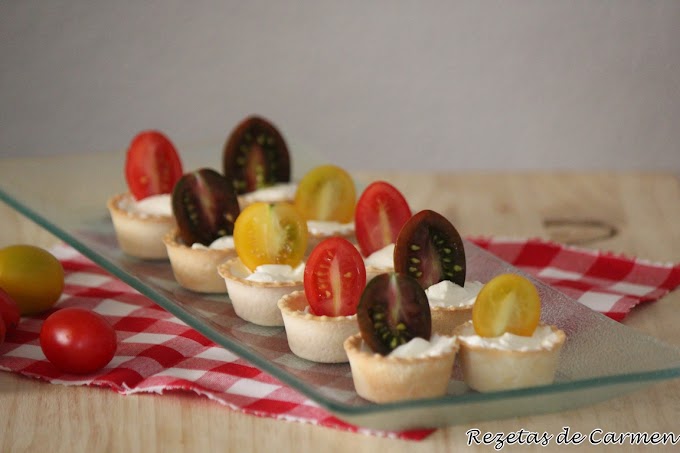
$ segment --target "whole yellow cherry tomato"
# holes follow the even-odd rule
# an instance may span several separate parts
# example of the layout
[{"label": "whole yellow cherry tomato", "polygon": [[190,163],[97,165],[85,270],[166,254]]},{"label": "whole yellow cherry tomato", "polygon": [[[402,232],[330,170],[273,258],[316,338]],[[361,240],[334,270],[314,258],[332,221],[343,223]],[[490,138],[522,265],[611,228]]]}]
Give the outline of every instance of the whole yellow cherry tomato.
[{"label": "whole yellow cherry tomato", "polygon": [[63,291],[64,283],[64,271],[60,261],[47,251],[41,248],[30,245],[13,245],[0,249],[0,287],[8,293],[16,302],[22,315],[29,315],[39,313],[52,307],[58,300]]}]

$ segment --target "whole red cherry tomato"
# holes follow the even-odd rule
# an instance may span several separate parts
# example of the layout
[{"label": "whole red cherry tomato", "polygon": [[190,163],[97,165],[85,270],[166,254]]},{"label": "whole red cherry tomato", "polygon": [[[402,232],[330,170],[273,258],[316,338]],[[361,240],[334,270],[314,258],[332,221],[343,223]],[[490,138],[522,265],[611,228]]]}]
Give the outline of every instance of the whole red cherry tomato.
[{"label": "whole red cherry tomato", "polygon": [[115,331],[109,322],[102,316],[90,310],[74,307],[67,307],[54,312],[44,321],[40,333],[40,344],[43,351],[48,360],[63,372],[77,374],[86,374],[94,372],[108,364],[113,357],[117,348],[117,340]]},{"label": "whole red cherry tomato", "polygon": [[125,174],[128,186],[135,199],[139,200],[152,195],[165,194],[171,193],[175,184],[183,174],[182,164],[176,149],[170,140],[164,135],[157,131],[150,130],[139,133],[132,141],[127,152],[125,167]]},{"label": "whole red cherry tomato", "polygon": [[0,288],[0,324],[3,324],[7,332],[17,327],[20,319],[20,311],[18,305],[7,292]]}]

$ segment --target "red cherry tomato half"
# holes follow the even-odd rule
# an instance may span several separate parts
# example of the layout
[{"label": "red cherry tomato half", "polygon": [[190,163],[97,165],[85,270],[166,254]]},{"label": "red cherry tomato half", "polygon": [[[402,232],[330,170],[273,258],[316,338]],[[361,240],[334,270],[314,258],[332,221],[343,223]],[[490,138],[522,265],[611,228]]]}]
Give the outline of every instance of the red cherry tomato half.
[{"label": "red cherry tomato half", "polygon": [[313,250],[306,263],[304,277],[304,290],[312,313],[318,316],[349,316],[355,314],[359,300],[366,283],[366,271],[363,259],[355,246],[345,239],[338,237],[332,237],[321,242]]},{"label": "red cherry tomato half", "polygon": [[59,310],[53,313],[44,321],[40,333],[40,345],[47,359],[61,371],[74,374],[87,374],[97,371],[109,363],[113,357],[117,348],[117,340],[115,330],[104,317],[97,313],[82,308],[68,307]]},{"label": "red cherry tomato half", "polygon": [[20,311],[17,304],[6,291],[0,288],[0,324],[3,324],[7,332],[8,332],[17,327],[20,319]]},{"label": "red cherry tomato half", "polygon": [[166,136],[157,131],[150,130],[139,133],[132,141],[127,152],[125,167],[125,173],[128,186],[135,199],[139,200],[152,195],[171,193],[174,186],[183,173],[182,164],[175,147]]},{"label": "red cherry tomato half", "polygon": [[377,181],[372,183],[364,190],[357,203],[355,214],[355,228],[357,240],[363,255],[367,257],[374,252],[381,249],[390,244],[395,243],[400,230],[412,215],[410,207],[401,192],[389,183],[382,181]]}]

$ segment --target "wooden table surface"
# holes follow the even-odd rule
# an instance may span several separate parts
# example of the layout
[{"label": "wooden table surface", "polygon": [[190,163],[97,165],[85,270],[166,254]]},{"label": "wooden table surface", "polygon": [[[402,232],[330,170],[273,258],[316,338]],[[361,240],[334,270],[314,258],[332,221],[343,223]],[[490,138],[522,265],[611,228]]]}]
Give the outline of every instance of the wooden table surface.
[{"label": "wooden table surface", "polygon": [[[202,397],[184,394],[122,396],[109,390],[48,384],[2,372],[0,376],[0,452],[46,451],[57,452],[185,452],[206,451],[263,452],[335,451],[370,452],[448,452],[466,449],[467,431],[476,427],[483,433],[511,433],[521,429],[558,435],[564,427],[587,434],[596,429],[614,432],[680,432],[680,379],[659,383],[634,393],[588,407],[560,413],[469,424],[440,429],[422,442],[386,439],[303,424],[241,414]],[[403,191],[414,209],[431,208],[450,218],[463,235],[490,235],[554,239],[657,261],[680,261],[680,185],[677,176],[660,173],[481,173],[417,174],[356,173],[359,180],[387,179]],[[659,301],[633,310],[623,323],[680,348],[680,290]],[[21,242],[49,247],[56,239],[0,202],[0,246]],[[60,196],[79,197],[91,203],[96,191],[83,190],[75,179],[71,185],[59,185]],[[11,180],[23,159],[0,160],[0,182]],[[47,172],[35,180],[36,190],[44,190],[47,198],[53,186]],[[84,172],[101,167],[101,158],[79,159]],[[69,157],[44,159],[52,164],[69,164]],[[476,447],[482,451],[493,451],[492,445]],[[519,451],[540,450],[524,446]]]}]

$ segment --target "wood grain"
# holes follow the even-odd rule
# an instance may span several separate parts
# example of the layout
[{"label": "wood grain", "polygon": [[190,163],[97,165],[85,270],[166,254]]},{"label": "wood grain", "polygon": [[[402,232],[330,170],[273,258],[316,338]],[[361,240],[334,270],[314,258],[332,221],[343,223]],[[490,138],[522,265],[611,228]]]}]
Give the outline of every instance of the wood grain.
[{"label": "wood grain", "polygon": [[[677,421],[680,417],[680,380],[665,382],[607,402],[567,412],[442,428],[421,443],[379,438],[308,425],[244,415],[201,397],[179,393],[156,395],[122,396],[105,389],[52,385],[6,373],[0,373],[0,452],[72,452],[117,451],[174,452],[217,451],[251,452],[350,451],[355,453],[380,451],[401,452],[450,452],[466,446],[467,429],[477,428],[484,432],[509,432],[521,429],[558,434],[564,426],[586,433],[597,427],[607,431],[680,432]],[[545,238],[578,242],[586,246],[658,261],[680,261],[680,187],[676,176],[658,173],[554,173],[399,174],[395,173],[360,173],[358,181],[388,180],[405,193],[414,210],[435,209],[451,219],[462,234]],[[676,292],[658,302],[638,308],[625,320],[624,324],[680,347],[679,313],[680,293]],[[0,203],[0,246],[21,242],[49,247],[56,239],[4,205]],[[63,196],[90,197],[74,180],[73,186],[59,188]],[[51,186],[48,177],[36,181],[45,189]],[[615,234],[602,235],[599,229],[613,228]],[[563,222],[559,229],[549,223],[558,218]],[[544,450],[540,447],[526,447],[521,451]],[[97,158],[83,165],[97,167]],[[0,163],[0,178],[7,171]],[[491,446],[480,446],[481,451],[491,451]]]}]

